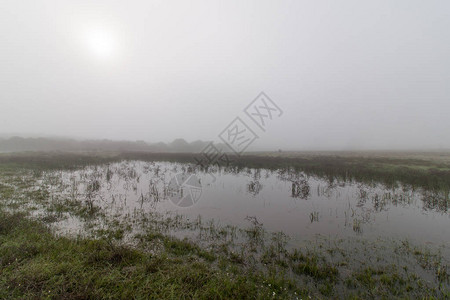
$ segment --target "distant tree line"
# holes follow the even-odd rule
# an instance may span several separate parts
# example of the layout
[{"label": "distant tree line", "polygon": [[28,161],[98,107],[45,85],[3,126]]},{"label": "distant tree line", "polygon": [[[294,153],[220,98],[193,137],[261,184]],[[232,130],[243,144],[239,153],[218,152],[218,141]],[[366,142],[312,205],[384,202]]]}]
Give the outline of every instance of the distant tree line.
[{"label": "distant tree line", "polygon": [[[0,138],[0,152],[12,152],[35,151],[137,151],[160,152],[183,152],[187,153],[194,152],[201,152],[210,142],[198,140],[190,143],[182,139],[176,139],[170,143],[149,143],[142,141],[117,141],[102,139],[104,140],[81,140],[58,138],[24,138],[16,136],[4,139]],[[214,144],[220,149],[226,149],[225,144]]]}]

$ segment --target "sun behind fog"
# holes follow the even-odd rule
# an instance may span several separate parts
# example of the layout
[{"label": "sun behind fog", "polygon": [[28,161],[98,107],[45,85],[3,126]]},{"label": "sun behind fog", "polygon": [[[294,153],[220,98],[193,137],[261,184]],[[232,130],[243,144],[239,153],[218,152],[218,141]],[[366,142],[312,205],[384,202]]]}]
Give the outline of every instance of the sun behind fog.
[{"label": "sun behind fog", "polygon": [[87,45],[91,53],[97,58],[103,60],[109,60],[114,58],[117,54],[117,47],[118,47],[116,38],[113,33],[105,30],[95,29],[97,30],[92,30],[88,31],[86,35],[86,39]]}]

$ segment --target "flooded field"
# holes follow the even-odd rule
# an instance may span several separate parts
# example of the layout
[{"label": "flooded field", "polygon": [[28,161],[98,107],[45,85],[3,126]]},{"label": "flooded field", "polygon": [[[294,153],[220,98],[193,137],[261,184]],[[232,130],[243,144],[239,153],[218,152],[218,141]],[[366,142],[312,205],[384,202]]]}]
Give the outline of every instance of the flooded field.
[{"label": "flooded field", "polygon": [[[306,175],[300,172],[285,170],[273,171],[261,169],[211,169],[208,173],[194,170],[191,165],[165,162],[145,162],[133,161],[86,168],[81,170],[47,173],[41,183],[49,185],[54,194],[62,197],[83,199],[88,206],[100,208],[104,212],[110,215],[126,217],[139,212],[157,212],[163,214],[178,214],[192,221],[199,217],[205,221],[212,220],[217,224],[244,227],[253,222],[260,224],[269,232],[281,231],[291,237],[291,242],[311,239],[318,235],[335,238],[343,238],[356,236],[374,239],[379,237],[397,239],[409,239],[413,241],[430,245],[448,245],[450,238],[450,219],[447,194],[429,192],[409,186],[398,186],[390,189],[378,184],[369,185],[356,182],[342,182]],[[188,178],[195,183],[182,186],[181,181]],[[178,177],[179,181],[178,185],[173,183]]]},{"label": "flooded field", "polygon": [[107,249],[114,254],[124,247],[141,251],[156,259],[174,259],[174,267],[179,259],[195,261],[208,264],[210,268],[219,268],[224,275],[261,274],[263,283],[273,276],[278,276],[283,289],[262,285],[268,294],[281,293],[295,299],[298,295],[320,297],[358,295],[362,297],[397,295],[412,297],[427,295],[442,297],[448,295],[450,266],[450,217],[448,191],[427,189],[404,183],[389,184],[366,180],[362,182],[337,176],[315,175],[288,168],[209,167],[207,171],[198,169],[192,164],[162,161],[119,160],[73,168],[39,169],[4,168],[0,179],[1,205],[9,213],[23,212],[47,227],[57,237],[65,237],[105,243]]}]

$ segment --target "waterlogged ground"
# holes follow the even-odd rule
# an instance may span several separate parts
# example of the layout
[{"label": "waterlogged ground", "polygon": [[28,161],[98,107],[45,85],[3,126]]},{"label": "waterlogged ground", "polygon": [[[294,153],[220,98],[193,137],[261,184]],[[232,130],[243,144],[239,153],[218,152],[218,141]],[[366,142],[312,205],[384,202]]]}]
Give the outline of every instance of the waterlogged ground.
[{"label": "waterlogged ground", "polygon": [[125,161],[99,166],[93,166],[73,171],[30,172],[2,180],[2,188],[21,192],[9,198],[8,207],[12,210],[28,210],[35,217],[49,224],[57,234],[104,237],[155,253],[174,246],[164,236],[171,236],[193,242],[209,253],[225,256],[233,262],[249,268],[263,269],[274,264],[279,269],[286,269],[293,278],[302,285],[320,290],[320,295],[348,295],[348,289],[367,296],[380,295],[416,296],[425,294],[448,297],[450,250],[450,217],[448,194],[436,191],[432,192],[400,184],[389,188],[375,183],[371,185],[354,182],[340,182],[335,179],[314,177],[290,170],[273,171],[260,169],[211,168],[208,172],[200,171],[187,164],[160,162]]},{"label": "waterlogged ground", "polygon": [[[54,196],[78,199],[83,199],[89,204],[108,214],[118,216],[128,216],[137,212],[158,212],[164,214],[170,213],[182,215],[190,219],[201,217],[204,221],[213,220],[218,224],[245,227],[251,220],[262,224],[267,231],[273,232],[282,231],[294,240],[310,239],[318,235],[337,238],[360,236],[372,239],[380,237],[396,239],[405,239],[430,245],[450,246],[450,211],[444,194],[426,192],[403,186],[389,189],[377,184],[370,185],[353,182],[340,182],[307,176],[297,172],[248,169],[238,171],[213,169],[209,172],[194,171],[188,165],[162,162],[151,163],[134,161],[117,163],[101,167],[94,167],[72,172],[60,172],[46,173],[40,183],[48,186]],[[175,201],[177,189],[171,187],[170,183],[178,174],[195,175],[202,191],[195,190],[193,195],[195,203],[182,204]],[[183,188],[186,196],[190,191],[188,186]],[[95,182],[95,190],[88,190]]]}]

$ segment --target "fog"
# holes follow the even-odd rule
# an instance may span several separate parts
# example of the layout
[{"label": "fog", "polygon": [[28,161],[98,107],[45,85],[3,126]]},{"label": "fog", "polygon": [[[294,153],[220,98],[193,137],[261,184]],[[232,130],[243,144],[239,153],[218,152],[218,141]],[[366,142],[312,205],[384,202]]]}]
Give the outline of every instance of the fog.
[{"label": "fog", "polygon": [[[139,140],[169,143],[175,139],[220,141],[219,134],[238,116],[259,136],[247,150],[272,149],[308,150],[315,149],[450,149],[450,1],[231,1],[52,1],[13,1],[3,0],[0,4],[0,135],[5,136],[54,136],[84,139]],[[263,91],[283,111],[268,122],[264,132],[244,113],[244,109]]]}]

